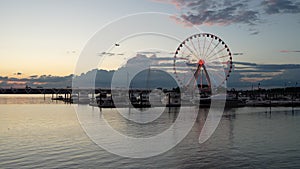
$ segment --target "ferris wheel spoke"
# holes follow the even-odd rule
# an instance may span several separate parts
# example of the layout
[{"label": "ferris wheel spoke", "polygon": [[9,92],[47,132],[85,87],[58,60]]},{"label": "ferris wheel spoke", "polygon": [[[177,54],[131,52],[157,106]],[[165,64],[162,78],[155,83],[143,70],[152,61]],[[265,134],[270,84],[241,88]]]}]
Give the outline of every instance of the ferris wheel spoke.
[{"label": "ferris wheel spoke", "polygon": [[224,58],[230,56],[229,54],[226,55],[218,57],[220,60],[220,58]]},{"label": "ferris wheel spoke", "polygon": [[178,55],[183,58],[186,58],[188,60],[191,56],[192,54],[189,49],[188,50],[186,46],[183,50],[183,51],[178,52]]},{"label": "ferris wheel spoke", "polygon": [[215,71],[214,73],[217,77],[224,78],[226,72],[224,70],[222,71]]},{"label": "ferris wheel spoke", "polygon": [[228,78],[232,68],[232,57],[229,49],[225,42],[216,36],[208,33],[201,33],[189,37],[182,42],[177,49],[175,53],[175,57],[173,63],[174,68],[173,69],[176,75],[175,77],[179,79],[180,84],[185,85],[184,87],[189,87],[186,85],[191,85],[198,86],[195,84],[201,85],[201,90],[204,82],[208,85],[219,86],[223,84]]},{"label": "ferris wheel spoke", "polygon": [[204,56],[205,48],[206,41],[206,37],[205,35],[204,39],[203,52],[202,56]]},{"label": "ferris wheel spoke", "polygon": [[206,57],[206,55],[211,46],[212,43],[214,39],[212,38],[210,43],[204,55],[202,56],[205,57]]},{"label": "ferris wheel spoke", "polygon": [[215,46],[210,52],[207,56],[204,57],[208,58],[209,58],[209,57],[213,52],[219,45],[221,42],[220,40],[216,46],[215,44]]},{"label": "ferris wheel spoke", "polygon": [[219,61],[219,59],[226,58],[226,57],[230,57],[230,55],[228,54],[226,55],[225,55],[218,57],[214,57],[207,60],[208,61]]},{"label": "ferris wheel spoke", "polygon": [[177,60],[185,60],[185,61],[189,59],[183,57],[179,57]]},{"label": "ferris wheel spoke", "polygon": [[228,65],[229,63],[229,61],[223,61],[225,62],[221,62],[221,64]]},{"label": "ferris wheel spoke", "polygon": [[213,55],[212,55],[206,58],[211,58],[215,56],[223,51],[225,51],[223,50],[227,48],[223,48],[221,49]]},{"label": "ferris wheel spoke", "polygon": [[187,61],[191,56],[191,52],[187,52],[186,50],[184,51],[182,51],[181,54],[182,57],[187,57]]},{"label": "ferris wheel spoke", "polygon": [[211,77],[222,79],[226,78],[226,77],[228,73],[228,72],[225,67],[219,64],[218,63],[218,67],[219,68],[215,69],[215,66],[210,65],[208,69],[208,73],[209,71],[211,75],[214,75]]},{"label": "ferris wheel spoke", "polygon": [[214,73],[212,77],[211,75],[212,79],[224,79],[224,75],[218,73]]},{"label": "ferris wheel spoke", "polygon": [[199,53],[199,57],[201,57],[201,44],[199,39],[201,38],[197,38],[198,44]]},{"label": "ferris wheel spoke", "polygon": [[210,77],[213,77],[210,79],[212,79],[216,82],[212,84],[215,84],[216,86],[219,85],[220,82],[221,84],[224,78],[225,80],[225,76],[215,75]]},{"label": "ferris wheel spoke", "polygon": [[193,40],[190,40],[191,43],[195,52],[196,52],[198,57],[196,58],[200,57],[200,54],[196,48],[193,42]]},{"label": "ferris wheel spoke", "polygon": [[218,81],[220,84],[223,80],[224,78],[225,80],[225,75],[223,74],[216,73],[212,75],[211,74],[211,79],[213,79],[216,83]]},{"label": "ferris wheel spoke", "polygon": [[179,57],[174,58],[174,61],[187,61],[189,59],[184,57],[185,56],[181,56]]},{"label": "ferris wheel spoke", "polygon": [[218,82],[213,78],[211,78],[211,81],[214,81],[210,84],[213,86],[215,86],[211,84],[218,84]]},{"label": "ferris wheel spoke", "polygon": [[194,56],[195,57],[197,58],[197,55],[193,52],[194,51],[190,49],[188,45],[184,44],[184,45]]}]

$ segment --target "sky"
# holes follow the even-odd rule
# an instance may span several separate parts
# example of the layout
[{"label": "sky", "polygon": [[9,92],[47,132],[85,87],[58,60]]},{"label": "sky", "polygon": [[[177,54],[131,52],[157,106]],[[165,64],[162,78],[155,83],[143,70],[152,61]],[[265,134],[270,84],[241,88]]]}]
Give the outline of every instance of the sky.
[{"label": "sky", "polygon": [[[251,65],[251,71],[247,71],[236,68],[235,77],[241,82],[256,83],[260,81],[274,79],[278,76],[291,76],[284,80],[294,84],[300,77],[293,77],[289,70],[297,70],[300,63],[300,0],[254,0],[250,1],[240,0],[143,0],[43,0],[0,0],[0,18],[1,22],[0,31],[0,84],[12,85],[16,82],[23,85],[27,83],[26,80],[39,79],[30,83],[43,84],[48,82],[40,83],[40,79],[47,77],[58,79],[65,77],[69,78],[74,72],[78,59],[86,44],[99,30],[112,21],[124,16],[144,12],[161,12],[170,14],[175,17],[170,17],[171,21],[184,27],[189,27],[191,23],[197,26],[200,30],[218,35],[229,45],[233,53],[240,53],[232,59],[237,63],[236,67],[240,66]],[[130,29],[122,26],[120,29]],[[182,18],[180,22],[175,18]],[[174,29],[170,26],[169,30]]]}]

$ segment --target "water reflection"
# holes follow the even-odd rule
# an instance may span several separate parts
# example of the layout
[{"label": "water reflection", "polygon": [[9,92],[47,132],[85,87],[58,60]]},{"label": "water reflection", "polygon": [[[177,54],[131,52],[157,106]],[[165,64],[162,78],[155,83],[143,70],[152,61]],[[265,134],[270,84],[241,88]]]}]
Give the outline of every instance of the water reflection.
[{"label": "water reflection", "polygon": [[[120,157],[107,152],[96,145],[86,136],[76,118],[76,114],[72,106],[68,105],[25,105],[0,105],[0,168],[18,168],[21,166],[29,168],[299,168],[300,166],[300,123],[299,108],[295,108],[293,116],[291,108],[276,108],[272,109],[271,118],[269,113],[265,114],[266,108],[246,108],[230,109],[225,111],[222,119],[216,131],[208,141],[202,144],[198,144],[198,138],[207,117],[208,109],[200,109],[195,124],[187,136],[176,147],[165,153],[154,157],[143,159],[133,159]],[[84,105],[80,105],[83,109],[91,110],[93,117],[99,119],[104,117],[108,120],[110,125],[119,131],[132,136],[152,136],[164,130],[173,123],[178,116],[178,108],[165,109],[161,116],[149,125],[141,124],[137,124],[125,119],[113,109],[101,109]]]},{"label": "water reflection", "polygon": [[50,94],[13,94],[0,94],[0,104],[64,104],[64,102],[56,100],[52,100],[52,95]]}]

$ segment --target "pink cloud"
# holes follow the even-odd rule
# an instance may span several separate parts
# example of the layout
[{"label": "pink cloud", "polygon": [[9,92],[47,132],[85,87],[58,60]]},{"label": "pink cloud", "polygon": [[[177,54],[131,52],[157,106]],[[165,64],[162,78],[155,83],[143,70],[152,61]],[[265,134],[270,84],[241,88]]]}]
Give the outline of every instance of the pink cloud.
[{"label": "pink cloud", "polygon": [[33,82],[34,85],[43,85],[47,84],[47,82]]},{"label": "pink cloud", "polygon": [[184,26],[185,27],[191,27],[194,25],[186,20],[184,20],[174,15],[173,15],[169,17],[176,22],[178,24],[180,24]]},{"label": "pink cloud", "polygon": [[264,77],[260,78],[258,77],[252,78],[245,77],[241,78],[242,83],[243,82],[247,82],[254,83],[259,82],[265,80],[270,80],[273,78],[271,77]]},{"label": "pink cloud", "polygon": [[153,1],[161,3],[169,4],[173,5],[178,9],[180,10],[185,4],[185,1],[183,0],[153,0]]},{"label": "pink cloud", "polygon": [[18,85],[24,85],[28,82],[24,81],[7,81],[7,84]]},{"label": "pink cloud", "polygon": [[279,52],[284,53],[300,53],[300,50],[282,50]]},{"label": "pink cloud", "polygon": [[24,88],[26,86],[27,82],[28,81],[7,81],[7,84],[13,86],[15,88]]}]

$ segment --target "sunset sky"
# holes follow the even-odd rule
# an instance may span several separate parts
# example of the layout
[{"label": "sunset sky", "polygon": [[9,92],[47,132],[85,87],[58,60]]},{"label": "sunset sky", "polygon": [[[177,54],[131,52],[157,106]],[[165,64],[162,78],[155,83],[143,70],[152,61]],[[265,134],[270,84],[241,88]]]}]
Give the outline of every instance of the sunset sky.
[{"label": "sunset sky", "polygon": [[[12,0],[0,0],[0,18],[1,22],[0,33],[0,77],[4,77],[27,78],[31,76],[38,75],[66,76],[73,73],[78,58],[85,45],[92,36],[106,24],[123,16],[141,12],[161,12],[171,14],[177,17],[180,17],[198,26],[201,31],[213,33],[217,35],[226,41],[234,53],[242,53],[243,55],[235,56],[234,61],[246,63],[267,64],[300,64],[300,0],[254,0],[249,2],[242,0],[201,0],[197,1],[187,0],[89,0]],[[185,23],[178,23],[184,26]]]}]

